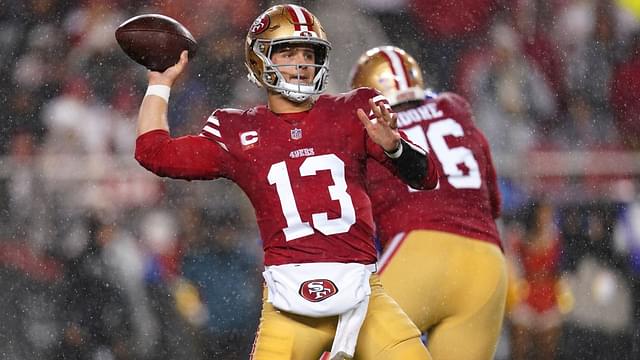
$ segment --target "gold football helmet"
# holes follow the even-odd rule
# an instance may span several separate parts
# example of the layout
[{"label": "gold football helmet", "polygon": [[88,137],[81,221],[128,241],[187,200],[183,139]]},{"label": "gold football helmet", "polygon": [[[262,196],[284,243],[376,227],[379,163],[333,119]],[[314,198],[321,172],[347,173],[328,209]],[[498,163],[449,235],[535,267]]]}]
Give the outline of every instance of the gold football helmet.
[{"label": "gold football helmet", "polygon": [[[273,91],[280,93],[292,101],[301,102],[313,95],[321,94],[326,89],[329,67],[329,59],[328,54],[331,47],[325,32],[318,19],[306,9],[297,5],[286,4],[273,6],[260,15],[253,23],[247,35],[245,45],[245,64],[249,72],[248,76],[249,80],[259,86],[264,86]],[[311,85],[287,83],[279,69],[279,65],[272,64],[271,55],[274,48],[283,44],[307,44],[313,47],[315,55],[315,75]],[[299,68],[304,64],[295,64]]]},{"label": "gold football helmet", "polygon": [[381,92],[388,100],[391,106],[410,101],[418,100],[422,100],[425,95],[424,83],[421,70],[418,64],[413,57],[400,48],[391,46],[374,47],[367,51],[360,58],[351,73],[351,88],[366,87],[374,88]]}]

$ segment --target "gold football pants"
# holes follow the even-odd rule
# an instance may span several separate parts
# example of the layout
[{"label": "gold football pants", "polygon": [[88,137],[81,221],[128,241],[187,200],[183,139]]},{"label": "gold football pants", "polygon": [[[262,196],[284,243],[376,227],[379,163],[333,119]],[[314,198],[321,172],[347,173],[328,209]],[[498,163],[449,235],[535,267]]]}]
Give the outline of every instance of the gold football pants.
[{"label": "gold football pants", "polygon": [[434,360],[486,360],[493,359],[503,320],[507,285],[507,277],[505,259],[500,249],[493,244],[443,232],[419,230],[411,232],[394,247],[393,243],[386,249],[393,255],[383,254],[382,259],[389,255],[388,260],[380,264],[380,277],[387,293],[394,298],[421,331],[428,333],[428,349]]},{"label": "gold football pants", "polygon": [[[262,314],[252,356],[253,360],[318,360],[323,352],[331,349],[337,323],[337,317],[315,318],[297,315],[277,310],[270,303],[266,302],[266,289],[264,294]],[[360,330],[354,360],[384,360],[431,359],[420,339],[419,331],[393,299],[386,294],[377,275],[373,274],[370,281],[372,291],[365,320]]]}]

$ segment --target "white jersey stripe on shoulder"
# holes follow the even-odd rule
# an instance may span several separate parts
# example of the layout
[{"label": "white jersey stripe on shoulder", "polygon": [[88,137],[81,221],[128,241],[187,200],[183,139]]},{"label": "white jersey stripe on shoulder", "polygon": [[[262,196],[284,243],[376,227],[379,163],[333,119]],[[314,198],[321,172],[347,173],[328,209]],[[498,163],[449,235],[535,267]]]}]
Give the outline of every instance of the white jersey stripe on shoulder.
[{"label": "white jersey stripe on shoulder", "polygon": [[[378,95],[374,97],[373,96],[372,101],[375,103],[379,103],[377,102],[383,101],[383,106],[392,113],[392,109],[388,102],[388,99],[383,95]],[[370,110],[369,115],[370,118],[374,115],[373,110]],[[376,119],[372,119],[372,122],[375,123],[378,121]]]},{"label": "white jersey stripe on shoulder", "polygon": [[391,61],[392,70],[396,78],[399,88],[399,90],[403,90],[408,88],[408,80],[405,75],[405,70],[403,65],[402,60],[395,51],[386,49],[381,49],[387,56]]},{"label": "white jersey stripe on shoulder", "polygon": [[207,122],[209,122],[217,126],[220,126],[220,122],[219,122],[218,118],[212,115],[208,118]]},{"label": "white jersey stripe on shoulder", "polygon": [[[392,111],[391,107],[388,102],[388,99],[383,95],[378,95],[374,97],[373,96],[372,101],[375,103],[379,103],[377,102],[383,101],[383,105],[387,110]],[[372,110],[371,113],[372,114],[373,114]]]},{"label": "white jersey stripe on shoulder", "polygon": [[301,25],[300,31],[308,31],[310,30],[307,23],[306,18],[301,7],[297,5],[290,4],[289,6],[292,8],[297,18],[297,22]]},{"label": "white jersey stripe on shoulder", "polygon": [[219,130],[212,127],[208,125],[206,125],[203,129],[203,131],[208,133],[219,138],[222,138],[221,134]]},{"label": "white jersey stripe on shoulder", "polygon": [[376,103],[380,101],[384,101],[388,102],[388,99],[383,95],[378,95],[374,97],[373,96],[372,100],[375,104]]}]

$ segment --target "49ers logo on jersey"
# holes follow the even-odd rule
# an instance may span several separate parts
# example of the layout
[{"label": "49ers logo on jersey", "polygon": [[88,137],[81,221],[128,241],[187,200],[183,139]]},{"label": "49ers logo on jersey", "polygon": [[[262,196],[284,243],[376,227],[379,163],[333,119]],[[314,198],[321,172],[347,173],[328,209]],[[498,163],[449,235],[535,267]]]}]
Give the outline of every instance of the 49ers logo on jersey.
[{"label": "49ers logo on jersey", "polygon": [[331,280],[325,279],[316,279],[312,280],[308,280],[301,284],[299,292],[300,295],[307,300],[313,302],[319,302],[324,300],[336,294],[338,290],[335,284]]}]

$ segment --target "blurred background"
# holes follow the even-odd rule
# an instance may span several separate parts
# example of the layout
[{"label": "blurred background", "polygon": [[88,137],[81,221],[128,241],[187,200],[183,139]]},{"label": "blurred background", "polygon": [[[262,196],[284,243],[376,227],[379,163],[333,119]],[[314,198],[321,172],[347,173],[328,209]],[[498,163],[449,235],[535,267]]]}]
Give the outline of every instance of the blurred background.
[{"label": "blurred background", "polygon": [[[262,103],[263,93],[245,80],[243,38],[255,16],[277,2],[253,0],[123,1],[0,0],[0,341],[0,359],[247,359],[258,319],[261,299],[261,246],[252,209],[243,193],[229,181],[189,182],[160,179],[141,168],[133,159],[136,114],[146,87],[146,71],[126,57],[115,42],[114,31],[126,18],[143,13],[161,13],[174,17],[190,28],[201,48],[171,96],[170,119],[173,136],[199,132],[210,112],[217,107],[246,107]],[[369,47],[391,44],[404,48],[420,62],[430,89],[457,92],[470,100],[478,123],[490,141],[502,190],[504,212],[500,224],[511,280],[505,324],[496,359],[557,359],[640,359],[640,0],[325,0],[297,1],[320,18],[333,45],[329,92],[345,92],[351,65]]]}]

